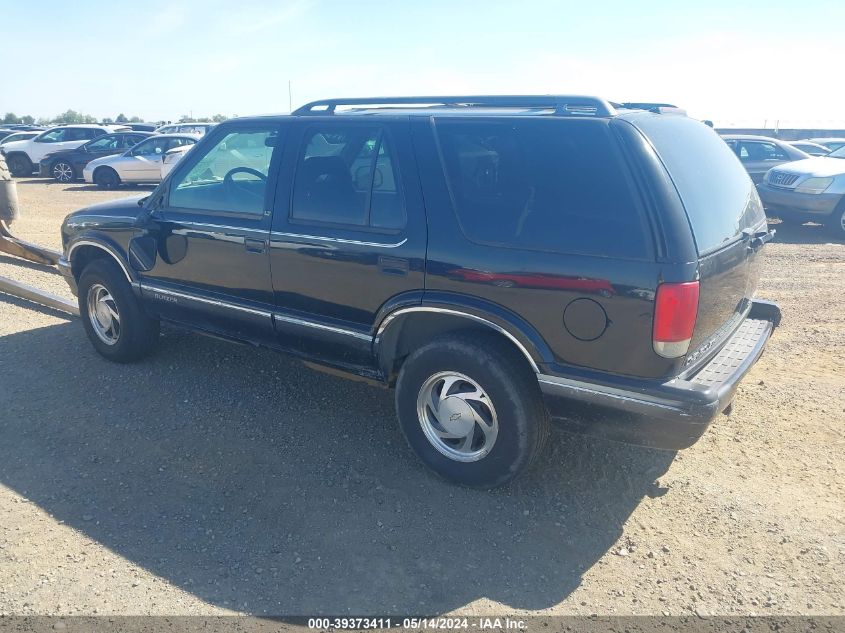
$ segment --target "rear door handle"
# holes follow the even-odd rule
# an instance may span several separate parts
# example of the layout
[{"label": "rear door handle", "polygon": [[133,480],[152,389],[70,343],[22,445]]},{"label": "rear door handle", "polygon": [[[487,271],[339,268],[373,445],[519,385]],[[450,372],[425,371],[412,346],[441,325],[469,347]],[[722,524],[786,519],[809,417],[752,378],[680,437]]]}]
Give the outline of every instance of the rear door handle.
[{"label": "rear door handle", "polygon": [[245,248],[248,252],[255,253],[264,253],[266,249],[266,244],[264,240],[257,239],[251,238],[245,238],[244,242]]}]

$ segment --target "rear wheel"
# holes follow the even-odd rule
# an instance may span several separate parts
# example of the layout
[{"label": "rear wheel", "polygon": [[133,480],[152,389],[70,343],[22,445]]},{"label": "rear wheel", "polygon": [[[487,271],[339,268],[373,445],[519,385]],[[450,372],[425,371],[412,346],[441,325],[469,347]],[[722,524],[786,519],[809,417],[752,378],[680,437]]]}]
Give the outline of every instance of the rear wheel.
[{"label": "rear wheel", "polygon": [[87,266],[80,277],[78,295],[80,314],[87,335],[97,351],[107,359],[117,362],[130,362],[142,358],[152,352],[159,335],[159,322],[146,314],[122,272],[114,262],[104,259],[96,259]]},{"label": "rear wheel", "polygon": [[75,173],[72,165],[66,161],[62,160],[54,162],[51,168],[51,174],[56,181],[65,183],[70,182],[75,179]]},{"label": "rear wheel", "polygon": [[21,177],[31,175],[33,170],[33,166],[32,163],[26,155],[20,154],[13,154],[7,157],[7,165],[12,175],[16,177]]},{"label": "rear wheel", "polygon": [[530,467],[542,452],[549,432],[549,422],[536,378],[518,352],[492,335],[468,333],[441,337],[415,351],[403,364],[396,386],[396,405],[400,425],[411,448],[426,465],[443,477],[463,485],[478,488],[493,488],[507,483]]},{"label": "rear wheel", "polygon": [[120,183],[120,178],[116,172],[110,167],[100,167],[95,172],[93,178],[94,182],[101,188],[108,189],[116,188]]}]

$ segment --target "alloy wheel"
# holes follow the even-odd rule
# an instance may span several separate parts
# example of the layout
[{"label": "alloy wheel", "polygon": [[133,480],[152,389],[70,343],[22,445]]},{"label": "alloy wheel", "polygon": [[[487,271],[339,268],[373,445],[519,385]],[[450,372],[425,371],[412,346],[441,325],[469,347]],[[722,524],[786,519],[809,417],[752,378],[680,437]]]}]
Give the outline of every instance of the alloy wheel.
[{"label": "alloy wheel", "polygon": [[63,162],[58,162],[53,165],[52,172],[54,179],[60,182],[69,182],[73,180],[74,174],[73,169],[70,164]]},{"label": "alloy wheel", "polygon": [[444,456],[459,462],[472,462],[480,460],[490,453],[496,441],[499,428],[496,411],[488,395],[479,384],[467,376],[452,371],[434,374],[421,386],[417,401],[417,411],[421,427],[428,441]]},{"label": "alloy wheel", "polygon": [[120,315],[115,301],[108,289],[100,284],[94,284],[89,288],[87,296],[87,310],[89,320],[95,333],[101,341],[108,345],[114,345],[118,342],[121,332]]}]

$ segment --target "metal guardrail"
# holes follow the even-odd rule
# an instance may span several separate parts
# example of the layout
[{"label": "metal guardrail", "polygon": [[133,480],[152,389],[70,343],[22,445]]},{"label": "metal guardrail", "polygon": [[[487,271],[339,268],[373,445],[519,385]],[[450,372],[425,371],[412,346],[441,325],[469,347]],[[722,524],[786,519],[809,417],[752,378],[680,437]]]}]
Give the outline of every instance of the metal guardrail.
[{"label": "metal guardrail", "polygon": [[[9,226],[19,215],[16,187],[6,167],[4,157],[0,156],[0,253],[5,253],[24,260],[52,267],[54,272],[59,273],[56,269],[61,253],[15,237],[11,232]],[[79,312],[77,303],[55,294],[7,277],[0,276],[0,292],[78,316]]]}]

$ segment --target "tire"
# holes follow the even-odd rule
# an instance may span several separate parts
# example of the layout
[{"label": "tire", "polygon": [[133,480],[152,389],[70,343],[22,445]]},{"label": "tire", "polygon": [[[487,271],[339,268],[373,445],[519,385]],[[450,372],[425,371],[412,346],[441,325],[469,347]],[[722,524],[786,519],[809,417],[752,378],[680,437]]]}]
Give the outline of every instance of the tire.
[{"label": "tire", "polygon": [[123,363],[138,360],[148,355],[154,348],[159,336],[159,321],[148,316],[143,309],[119,267],[112,260],[96,259],[85,267],[79,279],[78,301],[81,318],[87,335],[97,352],[110,361]]},{"label": "tire", "polygon": [[6,157],[8,167],[11,174],[16,177],[22,177],[31,175],[33,171],[33,164],[26,155],[18,153]]},{"label": "tire", "polygon": [[413,352],[403,364],[396,384],[396,405],[399,422],[408,444],[426,466],[444,478],[468,487],[487,489],[504,485],[528,469],[542,453],[549,433],[549,421],[537,380],[520,353],[492,334],[463,333],[440,337]]},{"label": "tire", "polygon": [[105,189],[113,189],[120,185],[121,181],[115,170],[109,167],[100,167],[94,172],[93,179],[95,184],[99,187]]},{"label": "tire", "polygon": [[826,223],[826,227],[833,236],[841,240],[845,240],[845,197],[840,202]]},{"label": "tire", "polygon": [[74,168],[69,162],[62,160],[57,160],[50,166],[50,171],[55,181],[63,183],[71,182],[76,179],[76,174]]}]

